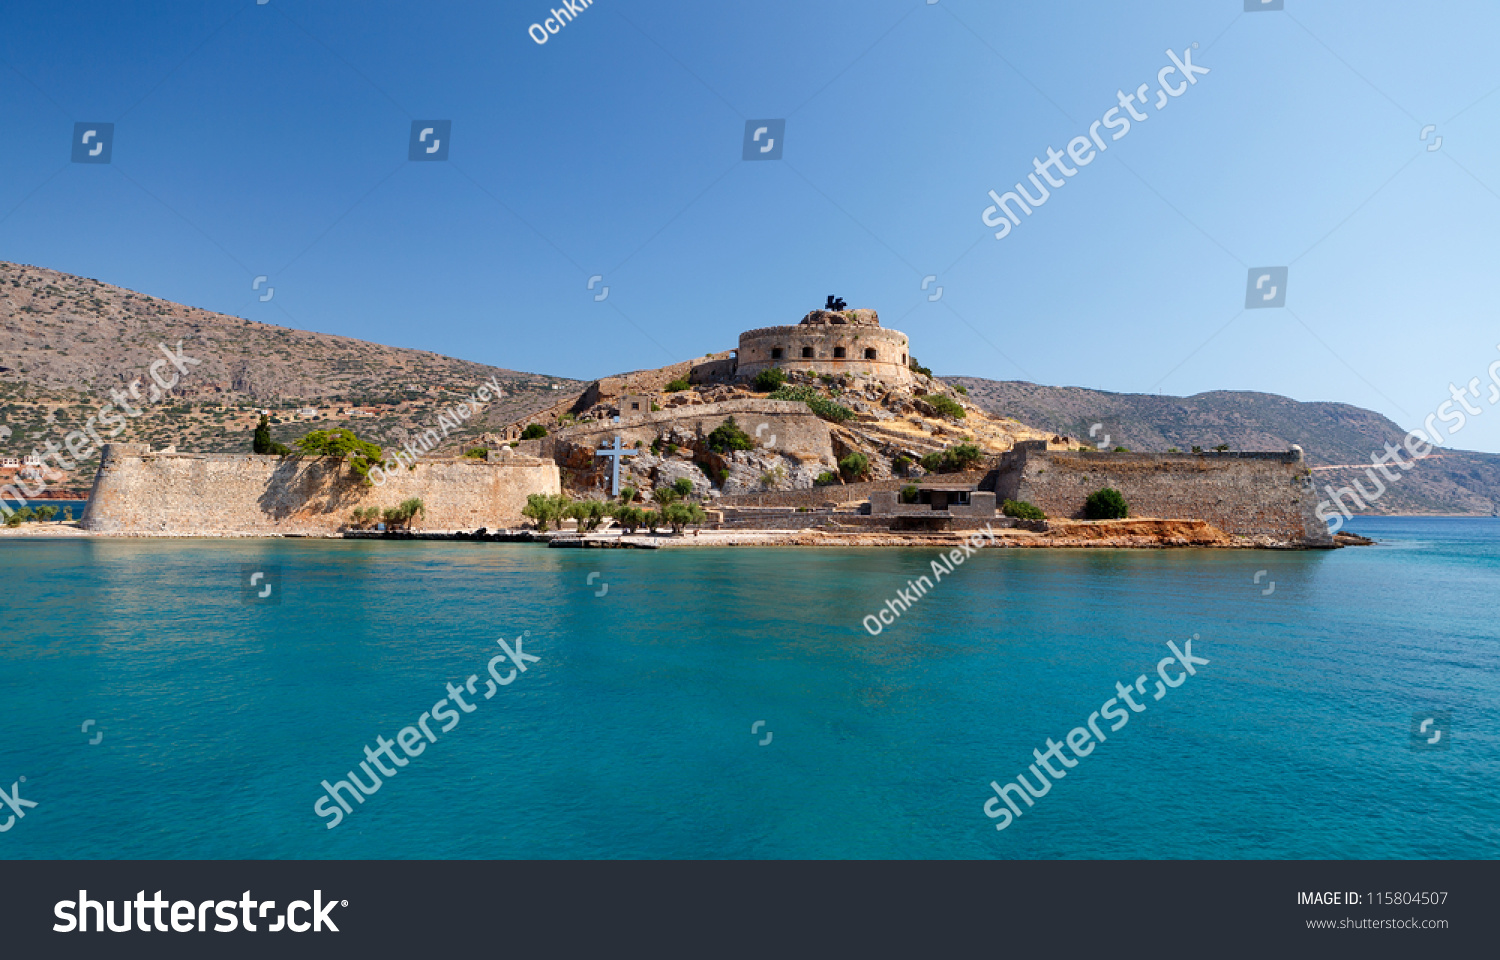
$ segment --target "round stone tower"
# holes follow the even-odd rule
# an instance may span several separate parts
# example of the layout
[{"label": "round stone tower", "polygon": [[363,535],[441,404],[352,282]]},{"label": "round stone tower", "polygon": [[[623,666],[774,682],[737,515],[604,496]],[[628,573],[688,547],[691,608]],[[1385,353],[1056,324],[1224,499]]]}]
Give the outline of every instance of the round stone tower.
[{"label": "round stone tower", "polygon": [[909,385],[912,381],[909,365],[908,337],[902,332],[881,328],[875,309],[841,311],[813,310],[798,325],[765,327],[747,331],[740,335],[737,355],[736,378],[750,379],[761,371],[772,367],[823,374],[862,376],[892,385]]}]

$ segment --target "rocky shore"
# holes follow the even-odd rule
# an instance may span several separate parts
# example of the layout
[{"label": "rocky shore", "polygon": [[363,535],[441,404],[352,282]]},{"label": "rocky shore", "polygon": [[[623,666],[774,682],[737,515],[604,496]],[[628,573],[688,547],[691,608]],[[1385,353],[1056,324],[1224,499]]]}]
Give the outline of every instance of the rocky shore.
[{"label": "rocky shore", "polygon": [[[835,522],[819,528],[792,530],[728,530],[696,529],[675,535],[664,533],[626,535],[617,528],[580,535],[568,530],[540,533],[532,529],[426,530],[395,532],[353,531],[308,537],[227,531],[207,532],[96,533],[81,529],[77,522],[30,522],[16,528],[0,528],[0,537],[63,537],[231,539],[284,538],[535,543],[557,548],[590,549],[671,549],[725,547],[873,547],[900,548],[952,546],[972,536],[974,531],[942,532],[878,532],[863,528],[841,528]],[[1044,531],[996,527],[992,546],[1005,548],[1130,549],[1206,548],[1219,549],[1305,549],[1301,546],[1265,536],[1249,537],[1228,535],[1202,520],[1127,519],[1103,521],[1049,520]],[[1370,545],[1375,541],[1343,532],[1335,538],[1334,547]]]}]

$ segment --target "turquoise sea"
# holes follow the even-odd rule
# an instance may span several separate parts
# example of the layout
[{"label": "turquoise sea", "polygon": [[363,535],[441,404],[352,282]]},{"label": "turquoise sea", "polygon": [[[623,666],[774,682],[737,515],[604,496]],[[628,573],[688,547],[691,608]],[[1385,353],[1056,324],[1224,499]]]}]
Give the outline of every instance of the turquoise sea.
[{"label": "turquoise sea", "polygon": [[[496,543],[0,539],[0,786],[38,804],[0,835],[0,858],[1451,858],[1500,857],[1500,519],[1355,519],[1350,529],[1380,539],[1379,546],[1326,552],[981,550],[875,637],[860,622],[930,566],[937,550],[784,550],[575,551]],[[1002,833],[982,811],[993,780],[1011,780],[1109,698],[1193,635],[1199,672],[1134,716]],[[428,745],[332,830],[314,810],[325,780],[343,780],[381,736],[391,739],[472,674],[480,677],[471,712]],[[528,670],[484,700],[486,664],[523,633]],[[1449,737],[1434,748],[1412,730],[1428,717]],[[246,591],[247,570],[267,573]]]}]

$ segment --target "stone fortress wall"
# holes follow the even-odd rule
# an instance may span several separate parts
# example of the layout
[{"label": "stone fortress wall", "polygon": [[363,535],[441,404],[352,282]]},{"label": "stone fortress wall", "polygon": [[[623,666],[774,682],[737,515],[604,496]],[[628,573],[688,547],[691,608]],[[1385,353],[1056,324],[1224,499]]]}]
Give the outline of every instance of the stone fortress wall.
[{"label": "stone fortress wall", "polygon": [[1088,494],[1109,486],[1121,491],[1133,517],[1204,520],[1228,534],[1261,536],[1310,545],[1332,544],[1326,524],[1314,514],[1317,499],[1301,450],[1284,453],[1114,453],[1046,450],[1041,442],[1024,441],[1003,458],[994,480],[997,502],[1010,499],[1030,501],[1051,517],[1078,518]]},{"label": "stone fortress wall", "polygon": [[424,458],[412,469],[392,470],[383,486],[362,486],[349,470],[325,459],[249,455],[152,452],[146,444],[106,444],[81,526],[99,533],[175,536],[220,535],[332,535],[349,522],[354,508],[393,507],[412,497],[423,499],[427,514],[417,522],[417,529],[458,530],[519,526],[527,494],[561,492],[559,470],[553,461],[507,455],[488,461],[466,458]]},{"label": "stone fortress wall", "polygon": [[680,406],[665,410],[621,417],[620,421],[590,422],[566,427],[534,443],[540,457],[555,457],[563,447],[595,448],[619,435],[624,446],[632,446],[637,440],[649,445],[664,432],[676,427],[705,436],[733,416],[738,426],[775,452],[809,460],[828,460],[832,448],[830,427],[803,402],[754,399],[737,399],[711,403]]},{"label": "stone fortress wall", "polygon": [[821,374],[850,375],[876,379],[891,385],[909,385],[913,381],[909,365],[909,342],[905,333],[880,327],[875,310],[853,310],[840,312],[813,311],[798,325],[764,327],[743,332],[740,336],[735,376],[741,380],[752,378],[761,371],[773,367]]}]

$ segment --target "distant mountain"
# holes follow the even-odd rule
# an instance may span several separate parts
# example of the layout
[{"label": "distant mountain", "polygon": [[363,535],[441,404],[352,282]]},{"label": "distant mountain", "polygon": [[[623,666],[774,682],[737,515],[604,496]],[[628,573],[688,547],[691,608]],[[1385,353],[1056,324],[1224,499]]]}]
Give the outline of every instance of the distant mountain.
[{"label": "distant mountain", "polygon": [[[479,436],[574,395],[584,386],[576,381],[519,372],[415,350],[389,347],[350,338],[300,331],[189,307],[92,280],[45,269],[0,261],[0,428],[0,453],[16,457],[82,426],[117,391],[139,378],[141,394],[149,391],[149,365],[164,358],[157,344],[165,344],[196,360],[162,403],[136,404],[144,409],[116,439],[205,452],[249,452],[259,408],[272,411],[274,439],[287,443],[312,429],[345,426],[382,445],[398,445],[408,434],[436,426],[439,412],[466,398],[492,376],[502,385],[506,397],[485,406],[443,445],[450,452]],[[92,469],[80,469],[68,485],[88,485]],[[174,369],[165,365],[159,372],[169,383]]]},{"label": "distant mountain", "polygon": [[[1016,381],[997,381],[963,376],[942,379],[965,386],[974,402],[993,414],[1012,417],[1034,427],[1077,438],[1140,451],[1190,450],[1194,445],[1208,449],[1227,442],[1232,450],[1285,450],[1294,443],[1302,446],[1319,485],[1344,486],[1389,442],[1400,445],[1406,432],[1379,413],[1342,403],[1297,401],[1278,395],[1244,391],[1215,391],[1184,397],[1114,393],[1075,387],[1051,387]],[[1443,449],[1392,482],[1371,512],[1494,516],[1500,501],[1500,455]]]}]

